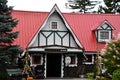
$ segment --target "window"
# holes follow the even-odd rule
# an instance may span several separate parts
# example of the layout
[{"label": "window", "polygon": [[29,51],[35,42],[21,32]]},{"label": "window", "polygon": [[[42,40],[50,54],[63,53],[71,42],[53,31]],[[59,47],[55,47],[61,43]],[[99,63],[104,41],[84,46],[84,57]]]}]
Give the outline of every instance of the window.
[{"label": "window", "polygon": [[92,54],[86,54],[87,59],[85,63],[86,64],[94,64],[94,55]]},{"label": "window", "polygon": [[112,32],[109,30],[99,30],[98,33],[98,42],[105,42],[111,39],[112,35],[111,37]]},{"label": "window", "polygon": [[92,62],[92,55],[87,55],[87,62]]},{"label": "window", "polygon": [[107,31],[101,31],[100,34],[100,39],[109,39],[109,32]]},{"label": "window", "polygon": [[76,59],[75,56],[70,56],[71,60],[71,63],[69,64],[75,64],[76,63]]},{"label": "window", "polygon": [[42,56],[37,54],[33,54],[32,57],[32,63],[33,65],[42,64]]},{"label": "window", "polygon": [[[70,67],[74,66],[77,66],[77,55],[73,54],[69,54],[65,56],[65,57],[66,66],[72,66]],[[66,63],[69,62],[69,64]],[[68,60],[70,61],[67,61]]]},{"label": "window", "polygon": [[58,27],[57,22],[53,21],[55,22],[51,22],[51,28],[53,29],[57,29],[57,25]]}]

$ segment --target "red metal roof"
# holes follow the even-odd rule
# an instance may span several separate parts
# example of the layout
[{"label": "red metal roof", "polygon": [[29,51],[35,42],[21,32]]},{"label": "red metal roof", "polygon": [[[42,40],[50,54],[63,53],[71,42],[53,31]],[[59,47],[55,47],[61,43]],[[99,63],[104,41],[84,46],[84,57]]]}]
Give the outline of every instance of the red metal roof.
[{"label": "red metal roof", "polygon": [[[78,39],[82,44],[85,49],[85,51],[96,51],[96,47],[97,47],[96,43],[96,39],[94,34],[92,30],[97,28],[100,24],[102,24],[101,22],[105,21],[106,19],[110,24],[111,25],[116,29],[112,32],[114,32],[114,34],[118,34],[120,31],[120,15],[116,14],[85,14],[69,13],[63,13],[63,15],[67,22]],[[24,50],[33,38],[37,31],[41,26],[45,20],[48,16],[49,13],[47,12],[38,12],[22,11],[15,11],[17,10],[13,11],[13,17],[18,19],[19,21],[19,23],[15,29],[15,30],[20,31],[20,33],[17,39],[16,40],[15,44],[19,44]],[[99,44],[100,47],[102,47],[105,45],[103,44]]]},{"label": "red metal roof", "polygon": [[40,12],[33,12],[19,11],[13,11],[13,15],[15,19],[16,17],[19,21],[19,22],[16,28],[15,29],[15,30],[20,32],[20,33],[17,39],[16,40],[15,44],[16,44],[20,45],[24,50],[28,45],[29,43],[32,39],[37,31],[41,26],[48,14],[49,13],[44,12],[40,13],[42,12],[38,13]]}]

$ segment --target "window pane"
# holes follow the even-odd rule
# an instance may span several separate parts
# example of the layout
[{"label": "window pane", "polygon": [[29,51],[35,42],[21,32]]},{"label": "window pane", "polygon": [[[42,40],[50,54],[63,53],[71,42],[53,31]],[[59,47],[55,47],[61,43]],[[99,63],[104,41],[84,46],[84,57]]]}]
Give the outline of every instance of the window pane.
[{"label": "window pane", "polygon": [[71,58],[71,63],[69,64],[75,64],[75,56],[70,56]]},{"label": "window pane", "polygon": [[109,32],[105,31],[101,31],[103,32],[100,32],[100,39],[109,39]]},{"label": "window pane", "polygon": [[[65,58],[66,67],[67,66],[71,66],[72,67],[77,66],[77,55],[71,54],[67,54]],[[68,64],[67,65],[67,63],[68,63]]]},{"label": "window pane", "polygon": [[39,55],[33,55],[32,58],[32,63],[35,64],[41,64],[41,56]]},{"label": "window pane", "polygon": [[92,55],[86,55],[87,59],[86,63],[87,62],[92,62]]},{"label": "window pane", "polygon": [[57,22],[52,22],[51,25],[52,30],[53,29],[57,29]]}]

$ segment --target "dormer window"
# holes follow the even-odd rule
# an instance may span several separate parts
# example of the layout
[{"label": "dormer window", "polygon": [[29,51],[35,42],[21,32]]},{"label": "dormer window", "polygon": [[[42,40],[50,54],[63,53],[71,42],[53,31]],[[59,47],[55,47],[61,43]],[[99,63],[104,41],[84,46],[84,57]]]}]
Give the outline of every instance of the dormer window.
[{"label": "dormer window", "polygon": [[112,39],[112,31],[114,28],[106,21],[104,21],[95,31],[95,35],[98,42],[105,42]]},{"label": "dormer window", "polygon": [[98,30],[98,42],[104,42],[111,39],[112,38],[112,34],[111,30]]},{"label": "dormer window", "polygon": [[52,21],[51,24],[51,29],[57,29],[58,27],[58,22],[56,21]]},{"label": "dormer window", "polygon": [[109,31],[100,31],[100,39],[109,39]]}]

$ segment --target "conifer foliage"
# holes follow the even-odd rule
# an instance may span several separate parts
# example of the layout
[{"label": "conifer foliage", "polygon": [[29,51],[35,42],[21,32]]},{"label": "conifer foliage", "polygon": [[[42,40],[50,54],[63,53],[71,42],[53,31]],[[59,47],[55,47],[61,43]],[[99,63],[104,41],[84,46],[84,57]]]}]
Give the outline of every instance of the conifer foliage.
[{"label": "conifer foliage", "polygon": [[17,23],[18,25],[18,20],[14,18],[13,19],[11,12],[12,14],[12,9],[13,7],[7,5],[7,2],[9,1],[5,0],[0,0],[0,63],[3,65],[4,64],[8,65],[6,64],[11,64],[15,61],[13,61],[16,56],[17,55],[21,52],[21,48],[17,45],[13,45],[13,43],[17,37],[19,32],[13,32],[13,28],[16,27]]},{"label": "conifer foliage", "polygon": [[120,0],[104,0],[104,2],[106,6],[106,7],[99,6],[101,7],[99,8],[98,13],[111,13],[115,14],[116,13],[120,13]]},{"label": "conifer foliage", "polygon": [[80,12],[86,13],[87,9],[88,8],[86,7],[90,5],[90,1],[88,0],[74,0],[75,3],[74,4],[76,5],[72,6],[74,5],[70,5],[71,8],[76,9],[80,9]]}]

